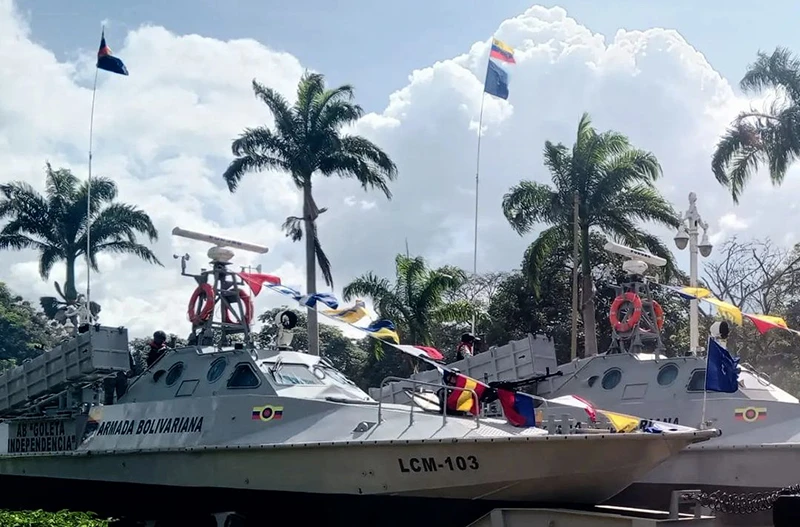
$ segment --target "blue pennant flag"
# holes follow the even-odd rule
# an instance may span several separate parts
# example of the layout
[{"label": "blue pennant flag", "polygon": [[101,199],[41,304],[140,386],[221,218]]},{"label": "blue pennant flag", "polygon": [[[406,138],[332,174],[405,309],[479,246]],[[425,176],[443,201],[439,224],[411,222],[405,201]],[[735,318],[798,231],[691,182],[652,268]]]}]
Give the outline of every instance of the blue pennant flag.
[{"label": "blue pennant flag", "polygon": [[298,302],[302,298],[301,294],[297,291],[287,286],[267,283],[263,284],[268,288],[285,295],[289,296]]},{"label": "blue pennant flag", "polygon": [[484,91],[489,94],[503,99],[508,99],[509,93],[509,80],[508,73],[499,65],[490,59],[488,63],[485,81]]},{"label": "blue pennant flag", "polygon": [[318,293],[311,295],[305,295],[298,300],[301,304],[307,307],[315,307],[317,301],[321,302],[332,309],[337,309],[339,305],[337,299],[332,295],[328,293]]},{"label": "blue pennant flag", "polygon": [[738,390],[739,358],[733,358],[727,350],[723,347],[713,338],[709,338],[708,347],[705,389],[709,391],[729,393],[734,393]]},{"label": "blue pennant flag", "polygon": [[97,61],[96,68],[122,75],[128,75],[128,71],[122,60],[112,55],[110,49],[106,43],[103,30],[101,37],[101,41],[97,56]]}]

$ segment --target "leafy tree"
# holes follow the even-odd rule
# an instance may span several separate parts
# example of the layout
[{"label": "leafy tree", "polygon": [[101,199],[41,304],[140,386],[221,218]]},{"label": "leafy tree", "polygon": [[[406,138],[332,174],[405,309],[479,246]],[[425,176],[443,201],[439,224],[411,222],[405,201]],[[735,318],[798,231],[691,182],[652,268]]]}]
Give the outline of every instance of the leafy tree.
[{"label": "leafy tree", "polygon": [[396,258],[396,276],[394,284],[384,278],[380,278],[370,272],[355,279],[343,289],[344,300],[348,301],[358,296],[365,296],[372,299],[374,306],[380,317],[393,321],[398,330],[401,341],[409,344],[429,346],[433,344],[433,330],[436,324],[469,321],[475,311],[474,306],[467,300],[446,301],[445,294],[456,290],[464,284],[467,278],[463,270],[450,266],[445,266],[438,269],[429,269],[422,257],[410,257],[398,254]]},{"label": "leafy tree", "polygon": [[507,220],[520,235],[530,232],[537,223],[548,225],[526,251],[523,269],[538,294],[541,290],[541,271],[548,258],[559,248],[573,247],[574,203],[576,194],[578,199],[578,222],[582,285],[582,309],[585,332],[584,355],[596,355],[598,346],[595,336],[595,308],[590,250],[590,234],[594,231],[602,232],[611,239],[633,247],[643,246],[651,252],[673,262],[671,253],[658,237],[641,229],[638,223],[650,221],[677,228],[680,220],[672,207],[654,186],[654,182],[661,174],[661,167],[654,154],[634,148],[623,134],[612,131],[599,133],[592,127],[589,115],[584,113],[579,123],[576,141],[571,151],[564,145],[545,141],[544,162],[551,174],[553,187],[531,181],[523,181],[511,189],[504,197],[502,207]]},{"label": "leafy tree", "polygon": [[[146,213],[131,205],[114,202],[117,196],[117,186],[111,179],[93,176],[91,183],[91,215],[87,210],[87,195],[90,189],[86,181],[82,182],[67,169],[54,170],[48,162],[46,166],[46,191],[43,196],[25,182],[14,182],[0,185],[0,218],[9,220],[0,232],[0,249],[33,249],[39,252],[39,270],[43,279],[47,279],[52,268],[57,262],[64,261],[66,265],[66,278],[63,291],[56,281],[56,289],[66,304],[74,304],[78,297],[75,281],[75,266],[78,259],[86,254],[88,237],[89,243],[89,261],[92,269],[99,272],[96,256],[102,252],[132,254],[147,262],[162,265],[153,252],[147,247],[137,242],[137,234],[145,234],[151,242],[158,238],[157,231]],[[49,317],[55,316],[59,303],[55,297],[42,297],[42,306]]]},{"label": "leafy tree", "polygon": [[786,48],[777,48],[771,55],[759,51],[756,62],[750,64],[739,85],[744,93],[757,93],[767,90],[775,91],[777,96],[766,109],[759,111],[753,109],[740,113],[734,120],[719,141],[712,158],[712,169],[717,181],[729,189],[734,203],[738,203],[742,190],[751,176],[763,164],[767,166],[773,184],[778,186],[782,183],[788,169],[800,154],[800,60]]},{"label": "leafy tree", "polygon": [[[234,192],[245,172],[275,169],[287,172],[298,189],[303,190],[303,217],[288,217],[283,226],[286,234],[296,242],[306,235],[306,294],[316,293],[316,264],[318,260],[326,285],[333,286],[331,265],[320,244],[316,224],[317,217],[327,209],[318,208],[312,195],[312,177],[316,172],[326,177],[335,176],[357,179],[364,189],[378,188],[391,200],[388,182],[396,178],[396,166],[385,152],[364,137],[344,134],[341,130],[363,116],[363,108],[353,103],[353,87],[346,85],[327,90],[321,74],[305,73],[298,84],[297,100],[292,107],[279,92],[253,81],[253,91],[267,105],[275,120],[274,128],[260,127],[246,130],[232,143],[232,152],[235,157],[223,175],[230,191]],[[319,334],[316,311],[308,311],[309,353],[319,354]]]},{"label": "leafy tree", "polygon": [[0,281],[0,370],[8,368],[26,359],[32,358],[55,345],[55,338],[45,317],[20,296],[14,296],[6,285]]},{"label": "leafy tree", "polygon": [[[335,368],[343,373],[351,380],[363,388],[362,378],[367,357],[364,349],[360,345],[359,339],[351,339],[346,336],[335,326],[323,324],[319,327],[322,346],[320,355],[328,360]],[[278,313],[287,310],[287,306],[268,310],[261,314],[258,319],[264,324],[254,338],[260,346],[265,347],[272,344],[277,335],[277,328],[273,322]],[[295,350],[306,350],[308,345],[307,334],[302,331],[307,328],[307,319],[306,314],[293,309],[292,311],[297,315],[298,320],[292,345]]]}]

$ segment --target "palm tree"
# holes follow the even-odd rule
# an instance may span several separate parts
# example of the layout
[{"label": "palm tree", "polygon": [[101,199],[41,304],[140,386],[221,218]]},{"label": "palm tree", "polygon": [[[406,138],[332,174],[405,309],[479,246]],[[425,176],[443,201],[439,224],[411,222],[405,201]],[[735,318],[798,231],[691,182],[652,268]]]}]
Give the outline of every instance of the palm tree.
[{"label": "palm tree", "polygon": [[558,250],[573,246],[574,202],[577,192],[579,206],[578,221],[580,236],[580,267],[582,278],[582,309],[585,335],[584,352],[585,356],[597,354],[597,347],[592,269],[590,258],[590,231],[598,230],[618,242],[635,247],[645,246],[650,252],[672,261],[671,252],[657,237],[641,229],[636,223],[650,221],[677,228],[679,219],[671,206],[652,184],[661,174],[661,167],[654,154],[633,148],[624,135],[610,130],[599,135],[592,126],[589,115],[584,113],[579,123],[576,141],[571,151],[564,145],[545,142],[544,163],[550,172],[554,187],[530,181],[523,181],[510,189],[503,199],[503,211],[511,226],[521,235],[530,231],[537,222],[548,225],[526,251],[523,266],[538,295],[541,270],[546,260]]},{"label": "palm tree", "polygon": [[[297,100],[292,107],[283,96],[253,80],[252,86],[256,96],[264,102],[272,113],[275,123],[272,129],[265,127],[247,129],[232,144],[233,160],[223,175],[230,191],[234,193],[245,172],[275,169],[287,172],[296,186],[303,192],[303,218],[289,217],[284,225],[285,233],[296,241],[306,234],[306,254],[307,294],[316,293],[316,264],[318,260],[327,285],[333,285],[330,263],[322,250],[315,223],[318,216],[326,210],[317,207],[312,194],[312,176],[316,173],[326,176],[336,176],[357,179],[364,189],[378,188],[391,200],[388,181],[395,179],[397,171],[395,165],[386,153],[370,141],[360,136],[342,134],[341,129],[359,119],[363,114],[362,108],[353,103],[353,88],[347,84],[333,89],[326,89],[323,74],[307,73],[300,80],[297,91]],[[313,309],[308,311],[309,352],[318,356],[319,348],[317,314]]]},{"label": "palm tree", "polygon": [[782,183],[788,168],[800,155],[800,60],[784,48],[777,48],[770,56],[759,51],[755,63],[751,64],[740,83],[741,89],[746,93],[760,92],[766,89],[775,90],[777,97],[765,111],[760,112],[753,109],[739,114],[719,141],[712,159],[712,169],[717,181],[729,188],[734,202],[738,203],[742,190],[752,174],[763,164],[768,167],[772,183],[777,186]]},{"label": "palm tree", "polygon": [[[33,249],[39,252],[39,272],[43,279],[47,279],[54,265],[63,260],[66,265],[66,278],[63,291],[57,281],[55,287],[65,304],[74,305],[78,297],[75,280],[75,264],[87,252],[87,235],[89,239],[89,262],[93,270],[99,272],[97,255],[102,252],[132,254],[147,262],[162,265],[153,252],[147,247],[137,242],[137,233],[145,234],[151,242],[157,240],[158,233],[147,214],[131,205],[113,202],[117,196],[117,185],[108,178],[96,177],[91,178],[91,214],[87,214],[87,194],[90,190],[87,182],[81,182],[67,169],[54,170],[48,162],[46,168],[46,190],[43,196],[27,183],[15,182],[0,185],[0,218],[9,220],[0,232],[0,249]],[[54,316],[60,303],[53,297],[41,297],[42,306],[50,318]],[[95,304],[92,311],[99,311],[99,307]]]},{"label": "palm tree", "polygon": [[409,257],[399,253],[396,258],[396,278],[394,284],[385,278],[379,278],[371,272],[355,279],[343,289],[344,300],[348,301],[358,296],[370,297],[379,316],[393,321],[398,328],[398,332],[402,342],[414,345],[433,346],[433,331],[436,324],[470,321],[475,309],[468,300],[445,301],[445,294],[459,288],[467,279],[466,273],[458,268],[447,266],[436,269],[429,269],[422,257]]}]

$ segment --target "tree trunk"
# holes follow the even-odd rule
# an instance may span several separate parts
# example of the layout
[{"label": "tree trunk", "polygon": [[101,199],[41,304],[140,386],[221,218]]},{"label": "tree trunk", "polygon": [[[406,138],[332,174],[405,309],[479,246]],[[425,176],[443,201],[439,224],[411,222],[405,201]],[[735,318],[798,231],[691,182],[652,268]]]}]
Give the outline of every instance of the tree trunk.
[{"label": "tree trunk", "polygon": [[597,340],[593,284],[593,280],[591,270],[591,263],[589,257],[589,228],[581,227],[581,249],[582,253],[581,264],[583,278],[582,281],[582,315],[585,338],[584,347],[584,356],[589,357],[597,354]]},{"label": "tree trunk", "polygon": [[75,278],[75,263],[76,259],[73,255],[66,258],[66,279],[64,289],[65,300],[69,303],[74,303],[77,299],[78,294],[76,289]]},{"label": "tree trunk", "polygon": [[[306,248],[306,274],[307,272],[306,295],[316,294],[316,256],[314,238],[314,220],[317,212],[312,210],[313,201],[311,193],[312,189],[310,182],[303,186],[304,202],[304,225]],[[316,310],[312,309],[308,309],[307,313],[308,353],[312,355],[319,355],[319,341],[318,318]]]}]

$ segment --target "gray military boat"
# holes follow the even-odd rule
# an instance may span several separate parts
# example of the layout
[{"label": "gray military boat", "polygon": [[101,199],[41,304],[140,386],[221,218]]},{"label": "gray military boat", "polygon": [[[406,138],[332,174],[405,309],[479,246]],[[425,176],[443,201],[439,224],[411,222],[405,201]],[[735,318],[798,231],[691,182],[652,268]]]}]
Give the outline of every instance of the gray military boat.
[{"label": "gray military boat", "polygon": [[[627,282],[620,284],[616,293],[623,298],[636,297],[642,304],[639,320],[623,333],[614,330],[611,348],[604,353],[558,365],[552,341],[531,336],[448,365],[484,382],[509,380],[524,376],[538,377],[530,392],[551,399],[575,395],[599,408],[644,418],[640,424],[645,428],[650,420],[703,429],[712,427],[721,430],[721,436],[700,444],[692,445],[652,470],[610,501],[615,504],[662,509],[668,507],[672,491],[690,488],[709,493],[717,491],[739,495],[774,491],[800,483],[800,402],[747,363],[741,365],[736,393],[705,391],[707,356],[687,352],[667,355],[660,333],[663,313],[652,297],[649,281],[644,275],[648,265],[664,265],[664,260],[644,252],[609,243],[605,248],[629,258],[622,267],[628,272]],[[370,391],[374,399],[399,403],[409,402],[401,382]],[[423,382],[437,377],[437,371],[424,371],[412,377]],[[746,508],[746,500],[733,497],[727,509]],[[618,320],[627,320],[633,303],[625,302]]]},{"label": "gray military boat", "polygon": [[182,274],[198,283],[188,309],[192,327],[188,346],[156,349],[157,360],[134,376],[126,328],[100,326],[84,306],[75,319],[75,334],[53,349],[0,375],[0,483],[0,506],[78,509],[131,517],[176,516],[180,523],[221,511],[239,511],[261,525],[271,516],[292,517],[303,524],[396,525],[422,520],[424,524],[462,525],[500,504],[595,504],[606,500],[690,444],[717,436],[717,430],[620,434],[566,427],[562,435],[538,428],[517,428],[498,418],[460,417],[424,412],[405,405],[386,404],[373,400],[323,358],[289,349],[292,316],[281,317],[279,338],[271,347],[256,347],[250,330],[254,308],[239,273],[230,270],[231,247],[265,253],[266,248],[177,229],[172,234],[212,242],[210,267],[195,275],[186,273],[186,256],[181,259]]}]

